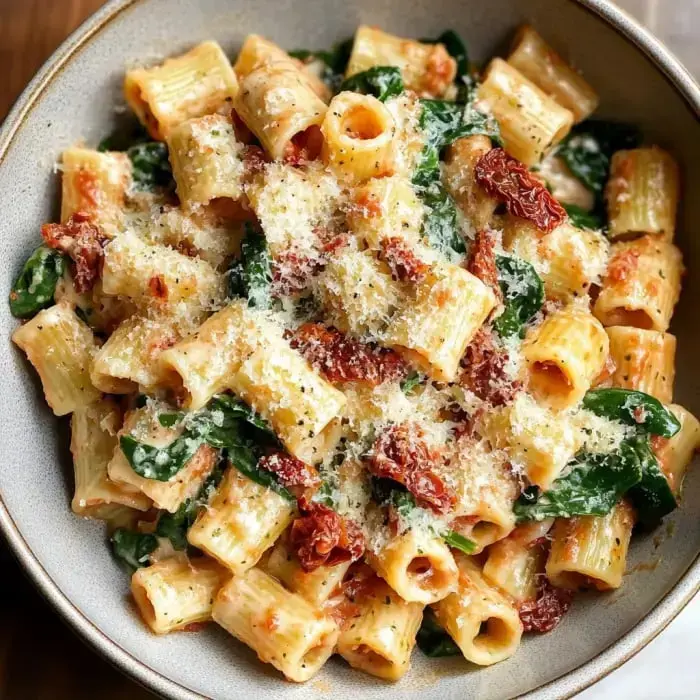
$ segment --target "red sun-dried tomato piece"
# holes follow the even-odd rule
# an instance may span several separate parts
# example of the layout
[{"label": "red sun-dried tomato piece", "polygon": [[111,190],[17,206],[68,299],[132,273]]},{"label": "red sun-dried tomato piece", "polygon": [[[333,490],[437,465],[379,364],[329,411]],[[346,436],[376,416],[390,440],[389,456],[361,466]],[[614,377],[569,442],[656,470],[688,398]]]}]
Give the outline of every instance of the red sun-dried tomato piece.
[{"label": "red sun-dried tomato piece", "polygon": [[277,450],[260,457],[259,464],[260,468],[267,470],[275,474],[282,485],[288,488],[293,487],[316,488],[321,482],[317,471],[314,467],[283,451]]},{"label": "red sun-dried tomato piece", "polygon": [[467,270],[478,278],[485,284],[491,288],[495,295],[497,300],[502,301],[502,293],[499,282],[495,251],[495,243],[496,241],[494,232],[482,230],[477,232],[475,238],[470,247],[466,267]]},{"label": "red sun-dried tomato piece", "polygon": [[166,301],[168,297],[168,288],[164,276],[159,274],[160,275],[155,275],[150,278],[148,284],[148,288],[151,295],[155,298],[162,301]]},{"label": "red sun-dried tomato piece", "polygon": [[407,368],[400,356],[392,350],[356,340],[337,330],[318,323],[307,323],[300,326],[293,334],[290,341],[291,346],[299,351],[314,368],[325,376],[329,381],[338,383],[356,381],[362,382],[375,386],[388,380],[400,378],[406,374]]},{"label": "red sun-dried tomato piece", "polygon": [[522,382],[511,379],[507,376],[505,367],[508,360],[507,350],[496,347],[492,330],[482,327],[475,335],[461,360],[462,370],[459,380],[460,385],[464,386],[474,393],[478,398],[495,406],[502,406],[508,404],[522,388]]},{"label": "red sun-dried tomato piece", "polygon": [[316,160],[320,155],[323,143],[323,136],[319,126],[313,125],[305,130],[294,135],[291,140],[286,146],[284,152],[283,159],[285,163],[295,166],[301,165],[306,162]]},{"label": "red sun-dried tomato piece", "polygon": [[404,239],[400,237],[390,237],[382,239],[379,257],[386,262],[391,271],[393,279],[413,283],[419,282],[426,276],[430,266],[418,258]]},{"label": "red sun-dried tomato piece", "polygon": [[446,513],[455,503],[455,495],[434,471],[434,467],[439,463],[440,457],[438,453],[430,449],[423,438],[423,432],[419,426],[410,424],[392,425],[383,432],[375,442],[369,457],[369,470],[374,476],[391,479],[403,485],[415,498],[418,505],[429,508],[439,513]]},{"label": "red sun-dried tomato piece", "polygon": [[47,245],[68,255],[74,263],[73,275],[75,288],[78,293],[88,292],[99,278],[104,255],[103,248],[109,240],[100,227],[90,221],[90,215],[82,212],[76,212],[63,224],[48,223],[41,226],[41,235]]},{"label": "red sun-dried tomato piece", "polygon": [[573,595],[571,591],[554,587],[543,574],[539,581],[536,599],[523,602],[519,607],[519,614],[525,632],[547,633],[557,626],[572,604]]},{"label": "red sun-dried tomato piece", "polygon": [[261,147],[253,145],[248,145],[243,147],[241,154],[241,158],[244,169],[244,178],[249,179],[253,176],[262,172],[267,162],[269,162],[267,157],[264,151]]},{"label": "red sun-dried tomato piece", "polygon": [[351,520],[343,518],[331,508],[320,503],[306,502],[302,508],[302,515],[293,522],[290,534],[290,545],[296,554],[304,571],[312,571],[323,565],[332,566],[347,561],[355,561],[362,557],[365,550],[364,537],[358,525]]},{"label": "red sun-dried tomato piece", "polygon": [[475,169],[476,180],[489,195],[503,201],[509,213],[532,222],[539,230],[548,233],[565,221],[568,214],[542,183],[531,174],[525,165],[509,155],[501,148],[495,148],[482,156],[477,162]]}]

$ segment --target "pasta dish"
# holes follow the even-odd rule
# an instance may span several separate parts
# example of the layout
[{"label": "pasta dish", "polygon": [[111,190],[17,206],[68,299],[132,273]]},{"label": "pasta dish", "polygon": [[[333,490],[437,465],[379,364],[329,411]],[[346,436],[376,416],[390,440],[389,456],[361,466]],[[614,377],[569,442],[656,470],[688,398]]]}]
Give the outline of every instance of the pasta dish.
[{"label": "pasta dish", "polygon": [[483,667],[513,656],[526,633],[548,633],[563,619],[580,590],[609,591],[621,587],[632,531],[650,530],[679,505],[684,474],[700,441],[699,420],[673,401],[676,339],[668,330],[681,287],[682,255],[673,243],[680,188],[678,165],[671,154],[645,141],[634,126],[590,118],[599,104],[595,89],[530,26],[519,29],[510,54],[477,69],[456,32],[414,41],[361,25],[351,39],[326,50],[287,51],[259,35],[248,35],[233,62],[215,41],[205,41],[180,56],[125,71],[124,94],[130,112],[97,147],[76,143],[61,154],[61,220],[41,225],[42,244],[27,259],[9,296],[11,311],[21,321],[11,337],[38,373],[48,405],[57,416],[70,416],[75,483],[71,509],[79,516],[106,521],[113,553],[130,573],[133,598],[146,625],[156,634],[195,629],[213,620],[292,681],[307,681],[336,653],[354,668],[393,682],[406,674],[415,645],[428,657],[457,656]]}]

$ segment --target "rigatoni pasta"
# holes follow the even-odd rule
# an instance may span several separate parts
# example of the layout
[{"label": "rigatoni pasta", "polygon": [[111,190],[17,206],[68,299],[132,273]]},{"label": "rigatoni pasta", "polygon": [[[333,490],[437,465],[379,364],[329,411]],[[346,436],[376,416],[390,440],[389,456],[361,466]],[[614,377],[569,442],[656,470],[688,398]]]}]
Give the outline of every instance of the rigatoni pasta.
[{"label": "rigatoni pasta", "polygon": [[61,221],[41,226],[43,243],[27,258],[10,293],[10,311],[21,321],[12,338],[36,369],[51,410],[70,417],[75,486],[71,507],[77,515],[107,522],[113,554],[131,571],[131,592],[145,624],[159,636],[214,621],[292,681],[309,681],[335,652],[354,668],[392,682],[408,673],[416,644],[428,656],[455,655],[482,667],[512,657],[524,632],[546,633],[560,623],[580,587],[608,590],[621,585],[633,526],[653,527],[680,505],[683,480],[700,442],[700,422],[673,399],[676,337],[668,332],[684,273],[681,253],[673,243],[681,184],[675,156],[643,141],[628,126],[587,120],[599,103],[595,90],[530,27],[521,28],[508,60],[495,57],[482,73],[469,63],[462,41],[451,29],[434,39],[413,40],[361,25],[351,42],[327,51],[287,50],[254,33],[231,59],[211,40],[152,68],[129,68],[123,85],[128,104],[150,134],[113,134],[93,149],[83,142],[63,152]]}]

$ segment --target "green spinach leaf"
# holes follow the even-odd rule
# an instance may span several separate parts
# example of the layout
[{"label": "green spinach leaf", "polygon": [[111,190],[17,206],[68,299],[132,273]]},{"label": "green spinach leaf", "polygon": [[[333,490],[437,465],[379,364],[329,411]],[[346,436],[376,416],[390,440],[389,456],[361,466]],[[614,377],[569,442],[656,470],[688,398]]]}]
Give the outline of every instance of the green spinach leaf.
[{"label": "green spinach leaf", "polygon": [[603,216],[595,210],[589,212],[577,205],[562,203],[562,205],[568,214],[572,224],[579,228],[594,230],[600,230],[604,228],[605,224]]},{"label": "green spinach leaf", "polygon": [[271,289],[272,279],[272,267],[271,258],[265,237],[251,226],[246,223],[246,231],[241,246],[241,258],[232,263],[227,273],[228,279],[229,293],[231,297],[247,297],[249,306],[264,309],[270,308],[272,301]]},{"label": "green spinach leaf", "polygon": [[518,521],[541,520],[551,517],[561,517],[568,518],[580,515],[605,515],[615,506],[626,492],[642,480],[642,467],[636,446],[624,441],[618,451],[607,455],[582,455],[571,464],[568,473],[556,480],[548,491],[540,493],[535,486],[526,490],[514,505],[514,512]]},{"label": "green spinach leaf", "polygon": [[120,437],[120,446],[127,460],[135,472],[145,478],[161,481],[168,481],[178,473],[195,454],[204,441],[202,436],[186,431],[168,445],[163,447],[157,447],[139,441],[130,435],[124,435]]},{"label": "green spinach leaf", "polygon": [[640,523],[648,527],[652,527],[658,524],[663,517],[676,509],[678,504],[668,481],[664,475],[649,444],[648,436],[639,436],[631,442],[640,460],[642,471],[642,480],[630,490],[628,494],[634,505]]},{"label": "green spinach leaf", "polygon": [[18,277],[13,284],[9,297],[10,310],[14,317],[24,319],[30,318],[43,309],[53,304],[56,286],[64,271],[65,263],[63,255],[45,245],[41,245],[33,251],[24,264]]},{"label": "green spinach leaf", "polygon": [[340,92],[345,91],[357,92],[373,96],[383,102],[404,92],[404,84],[399,68],[392,66],[376,66],[363,72],[354,75],[346,79],[340,86]]},{"label": "green spinach leaf", "polygon": [[525,326],[541,308],[544,301],[544,286],[541,279],[531,264],[519,258],[511,256],[497,255],[496,262],[499,274],[499,282],[503,295],[505,308],[503,314],[494,321],[493,327],[501,337],[510,337],[516,335],[524,336]]},{"label": "green spinach leaf", "polygon": [[600,199],[609,175],[610,163],[614,151],[635,148],[641,143],[641,134],[637,128],[626,124],[593,120],[588,120],[576,126],[569,135],[561,144],[557,150],[557,155],[561,157],[574,175],[578,179]]},{"label": "green spinach leaf", "polygon": [[431,247],[439,251],[449,258],[466,252],[465,244],[460,231],[457,209],[454,201],[439,181],[436,181],[420,192],[421,199],[427,208],[423,222],[422,235]]},{"label": "green spinach leaf", "polygon": [[158,541],[155,535],[128,531],[123,528],[116,529],[110,539],[111,548],[115,556],[123,562],[129,569],[133,570],[150,565],[150,555],[154,552],[158,545]]},{"label": "green spinach leaf", "polygon": [[417,645],[424,654],[431,658],[461,655],[460,649],[451,637],[437,621],[434,614],[430,608],[426,608],[424,612],[423,620],[416,637]]},{"label": "green spinach leaf", "polygon": [[582,405],[586,409],[591,411],[597,415],[613,420],[617,420],[651,434],[670,438],[680,430],[681,426],[677,418],[657,399],[643,392],[619,388],[591,389],[584,397]]},{"label": "green spinach leaf", "polygon": [[132,163],[132,173],[134,185],[139,189],[148,190],[156,188],[172,188],[174,184],[171,167],[169,162],[167,145],[161,142],[151,141],[133,145],[126,151]]}]

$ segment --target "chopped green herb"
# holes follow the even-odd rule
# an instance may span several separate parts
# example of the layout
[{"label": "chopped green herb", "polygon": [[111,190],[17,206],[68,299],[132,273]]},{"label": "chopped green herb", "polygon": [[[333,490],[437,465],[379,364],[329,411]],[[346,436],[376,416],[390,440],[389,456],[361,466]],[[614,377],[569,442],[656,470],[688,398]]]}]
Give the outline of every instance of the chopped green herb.
[{"label": "chopped green herb", "polygon": [[10,310],[14,317],[25,319],[32,317],[41,310],[53,304],[56,286],[64,271],[65,264],[63,255],[45,245],[39,245],[25,262],[19,275],[12,287],[9,297]]},{"label": "chopped green herb", "polygon": [[476,543],[471,540],[452,530],[447,530],[442,536],[444,540],[449,546],[459,550],[465,554],[473,554],[477,548]]},{"label": "chopped green herb", "polygon": [[416,371],[412,371],[404,380],[401,381],[400,386],[401,389],[404,394],[410,394],[413,390],[413,389],[421,384],[425,381],[425,377],[420,373]]}]

